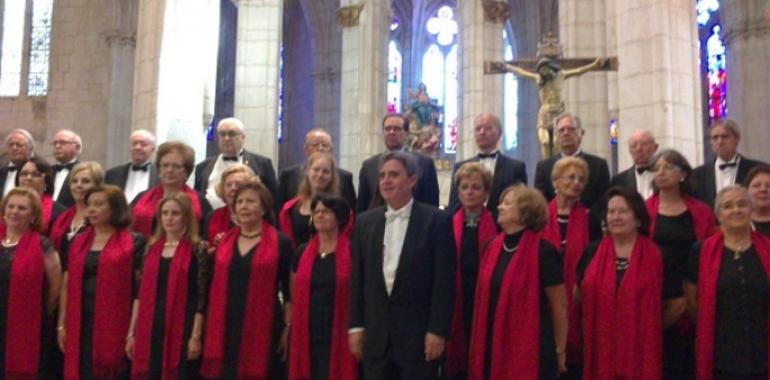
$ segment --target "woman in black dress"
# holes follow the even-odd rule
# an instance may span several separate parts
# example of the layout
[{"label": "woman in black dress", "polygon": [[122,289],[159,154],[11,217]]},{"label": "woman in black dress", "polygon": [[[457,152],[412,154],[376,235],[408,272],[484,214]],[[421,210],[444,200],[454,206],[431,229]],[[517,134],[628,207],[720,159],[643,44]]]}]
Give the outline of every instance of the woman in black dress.
[{"label": "woman in black dress", "polygon": [[205,327],[203,359],[201,373],[207,379],[229,379],[243,378],[266,379],[282,379],[286,355],[291,314],[291,298],[289,282],[291,267],[292,248],[291,241],[271,225],[273,201],[270,191],[260,182],[253,180],[241,186],[236,194],[234,209],[239,224],[224,237],[215,254]]},{"label": "woman in black dress", "polygon": [[331,154],[320,152],[316,152],[309,156],[306,163],[304,176],[299,186],[296,197],[285,202],[279,214],[279,224],[281,231],[291,239],[295,247],[308,242],[311,236],[311,211],[310,204],[314,195],[322,192],[335,195],[340,194],[335,160]]},{"label": "woman in black dress", "polygon": [[294,267],[293,292],[292,330],[290,335],[289,372],[289,380],[311,379],[316,380],[336,379],[343,380],[356,380],[358,376],[358,364],[348,348],[349,283],[351,263],[350,256],[350,243],[347,236],[341,232],[350,219],[350,208],[342,197],[320,193],[312,198],[311,207],[316,235],[298,249]]},{"label": "woman in black dress", "polygon": [[751,169],[745,178],[745,184],[749,191],[752,201],[752,224],[755,229],[766,236],[770,236],[770,166],[766,165],[758,165]]},{"label": "woman in black dress", "polygon": [[124,379],[129,377],[128,362],[125,353],[125,343],[129,330],[133,299],[138,285],[145,242],[141,235],[128,231],[131,221],[130,212],[123,192],[116,186],[106,185],[93,188],[86,193],[87,216],[90,227],[75,237],[70,246],[59,310],[58,337],[60,349],[65,353],[65,378],[74,380],[99,378]]},{"label": "woman in black dress", "polygon": [[51,165],[43,158],[36,156],[21,165],[16,180],[16,186],[21,186],[30,188],[36,191],[40,198],[43,216],[42,222],[43,226],[40,232],[44,235],[48,235],[51,223],[67,208],[53,199],[54,182],[53,181],[54,174]]},{"label": "woman in black dress", "polygon": [[200,356],[205,303],[207,294],[208,268],[207,245],[198,238],[198,227],[190,199],[185,194],[177,193],[161,200],[158,206],[159,223],[144,259],[142,278],[137,299],[135,300],[130,329],[126,342],[126,353],[133,362],[132,372],[135,379],[198,379],[197,360]]},{"label": "woman in black dress", "polygon": [[497,234],[497,226],[491,214],[485,207],[492,185],[492,173],[481,164],[476,162],[470,162],[461,166],[454,175],[454,182],[458,190],[458,196],[461,206],[454,214],[452,220],[457,255],[455,301],[450,337],[447,344],[447,373],[450,378],[458,380],[468,378],[468,349],[473,323],[473,312],[476,284],[482,254],[486,246]]},{"label": "woman in black dress", "polygon": [[38,196],[33,190],[25,188],[15,188],[10,191],[0,203],[0,242],[0,378],[47,379],[51,377],[48,349],[53,343],[53,314],[61,285],[61,269],[58,255],[47,238],[41,235],[39,231],[42,227],[42,208]]},{"label": "woman in black dress", "polygon": [[[663,256],[666,273],[671,275],[683,288],[683,272],[692,244],[708,237],[714,232],[716,221],[712,211],[708,205],[694,197],[690,177],[693,170],[685,157],[675,150],[667,149],[659,152],[652,158],[651,170],[653,174],[653,195],[646,200],[646,206],[650,219],[650,235],[659,248]],[[684,312],[685,304],[683,291],[679,291],[676,299],[667,300],[667,307],[683,311],[666,314],[674,319],[665,319],[663,324],[664,332],[663,361],[665,379],[694,379],[694,323]]]},{"label": "woman in black dress", "polygon": [[520,185],[514,185],[503,191],[500,198],[498,222],[503,231],[490,243],[483,257],[478,278],[474,312],[469,362],[469,374],[471,379],[556,379],[559,373],[565,371],[565,349],[567,329],[566,299],[562,273],[562,260],[556,248],[541,238],[539,232],[547,223],[547,203],[539,191]]},{"label": "woman in black dress", "polygon": [[696,319],[696,375],[699,380],[722,379],[768,379],[768,337],[770,297],[770,240],[764,235],[752,230],[751,225],[752,203],[747,190],[737,185],[731,185],[720,190],[715,201],[715,211],[720,224],[720,230],[704,241],[694,244],[687,266],[685,287],[688,309]]}]

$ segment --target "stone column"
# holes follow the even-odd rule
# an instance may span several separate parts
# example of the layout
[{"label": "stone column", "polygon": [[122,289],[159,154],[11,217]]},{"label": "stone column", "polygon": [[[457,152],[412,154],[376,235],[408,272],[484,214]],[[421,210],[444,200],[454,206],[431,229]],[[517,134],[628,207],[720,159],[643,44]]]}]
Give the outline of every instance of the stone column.
[{"label": "stone column", "polygon": [[[694,167],[702,162],[702,129],[700,83],[698,61],[698,40],[693,2],[685,0],[672,1],[642,2],[616,1],[617,37],[617,50],[620,64],[618,75],[619,124],[623,144],[631,132],[640,128],[651,129],[661,147],[672,148],[681,152]],[[632,164],[626,149],[628,145],[622,144],[620,154],[620,169]]]},{"label": "stone column", "polygon": [[[573,113],[581,118],[583,127],[586,132],[582,142],[582,150],[609,159],[610,155],[609,132],[609,119],[608,72],[591,72],[567,80],[562,94],[567,112]],[[616,0],[560,0],[559,5],[559,36],[565,58],[574,58],[607,56],[609,52],[607,36],[607,22],[616,16],[607,17],[607,6]]]},{"label": "stone column", "polygon": [[767,96],[767,89],[770,82],[770,71],[767,66],[770,61],[770,3],[764,0],[749,0],[737,2],[722,1],[721,19],[723,24],[723,32],[727,53],[726,67],[728,80],[727,104],[728,108],[728,117],[735,119],[742,128],[741,151],[750,157],[770,162],[770,152],[767,148],[770,140],[770,103]]},{"label": "stone column", "polygon": [[270,158],[276,165],[278,157],[278,146],[276,136],[278,121],[278,95],[280,48],[282,37],[282,22],[283,0],[238,0],[238,16],[234,115],[245,123],[246,131],[245,148]]},{"label": "stone column", "polygon": [[476,116],[482,113],[493,113],[503,119],[503,75],[484,75],[484,60],[501,61],[504,57],[503,34],[503,23],[508,19],[510,7],[505,1],[459,1],[460,25],[460,37],[458,56],[460,60],[459,91],[458,134],[457,161],[463,160],[477,154],[477,147],[474,140],[473,121]]},{"label": "stone column", "polygon": [[356,176],[363,160],[384,150],[382,139],[381,119],[387,110],[386,92],[387,74],[387,47],[389,32],[390,17],[389,2],[385,0],[340,0],[340,8],[337,12],[337,21],[342,27],[342,63],[340,93],[340,167],[350,169]]}]

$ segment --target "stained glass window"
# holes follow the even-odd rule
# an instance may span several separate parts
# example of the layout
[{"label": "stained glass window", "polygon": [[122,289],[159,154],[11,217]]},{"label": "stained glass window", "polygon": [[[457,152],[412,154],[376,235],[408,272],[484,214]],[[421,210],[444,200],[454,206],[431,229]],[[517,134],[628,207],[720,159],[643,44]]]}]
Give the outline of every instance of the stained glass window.
[{"label": "stained glass window", "polygon": [[454,18],[454,10],[448,6],[443,6],[438,9],[435,17],[431,17],[425,25],[432,41],[422,58],[422,81],[426,86],[429,95],[443,111],[443,120],[438,121],[443,125],[442,135],[445,153],[455,153],[457,137],[457,103],[458,89],[457,78],[458,68],[456,36],[458,32],[458,25]]},{"label": "stained glass window", "polygon": [[727,99],[728,79],[726,69],[726,49],[720,34],[722,28],[719,15],[720,4],[719,0],[696,0],[696,7],[697,21],[700,29],[699,33],[700,37],[699,41],[701,49],[701,64],[704,81],[707,92],[704,96],[706,98],[704,102],[705,106],[708,111],[709,124],[715,120],[727,117]]},{"label": "stained glass window", "polygon": [[20,91],[21,73],[23,50],[25,11],[26,0],[5,0],[5,6],[3,12],[4,16],[2,26],[2,38],[0,54],[0,96],[18,96]]},{"label": "stained glass window", "polygon": [[697,15],[696,17],[698,24],[703,25],[707,24],[711,16],[711,12],[716,12],[719,8],[719,0],[697,0],[696,5],[696,9]]},{"label": "stained glass window", "polygon": [[278,92],[278,104],[277,127],[277,131],[276,136],[278,141],[281,142],[283,138],[284,104],[284,79],[285,75],[284,64],[284,45],[285,44],[281,43],[279,53],[279,69]]},{"label": "stained glass window", "polygon": [[53,4],[53,0],[35,0],[33,4],[33,8],[31,28],[31,38],[29,58],[28,95],[33,96],[42,96],[47,94],[48,87],[49,69],[50,40],[51,34],[51,20]]},{"label": "stained glass window", "polygon": [[388,112],[400,112],[401,110],[402,69],[402,56],[394,40],[389,43],[388,62],[388,82],[387,86],[388,106]]},{"label": "stained glass window", "polygon": [[[507,73],[504,77],[504,118],[503,122],[504,126],[504,149],[508,150],[517,148],[517,143],[518,121],[517,117],[518,111],[518,84],[516,76],[511,73]],[[514,59],[511,41],[506,30],[503,31],[504,51],[504,60],[509,61]]]}]

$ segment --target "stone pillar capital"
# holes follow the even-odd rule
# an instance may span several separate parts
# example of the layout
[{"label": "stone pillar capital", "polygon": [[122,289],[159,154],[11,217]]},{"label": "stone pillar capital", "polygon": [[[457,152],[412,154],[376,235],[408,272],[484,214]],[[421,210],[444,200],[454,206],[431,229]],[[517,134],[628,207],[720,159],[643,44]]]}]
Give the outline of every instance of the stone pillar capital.
[{"label": "stone pillar capital", "polygon": [[342,27],[350,27],[355,26],[359,24],[360,14],[364,7],[363,3],[359,4],[341,7],[336,11],[336,20],[338,24]]},{"label": "stone pillar capital", "polygon": [[497,24],[503,24],[510,16],[511,7],[507,2],[487,0],[483,0],[482,4],[484,11],[484,17],[486,21],[491,22]]},{"label": "stone pillar capital", "polygon": [[120,30],[112,30],[105,33],[105,38],[109,46],[136,46],[137,38],[136,31]]}]

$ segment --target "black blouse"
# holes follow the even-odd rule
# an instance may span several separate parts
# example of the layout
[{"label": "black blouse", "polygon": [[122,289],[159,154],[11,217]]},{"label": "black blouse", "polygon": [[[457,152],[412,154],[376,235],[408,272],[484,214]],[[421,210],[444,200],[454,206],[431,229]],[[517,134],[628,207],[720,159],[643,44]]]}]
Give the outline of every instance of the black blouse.
[{"label": "black blouse", "polygon": [[299,201],[290,211],[290,217],[294,239],[294,243],[298,246],[307,243],[312,235],[311,219],[310,215],[303,215],[299,212],[301,203]]},{"label": "black blouse", "polygon": [[[311,344],[326,344],[330,343],[333,324],[336,277],[336,263],[335,254],[331,254],[323,258],[319,255],[314,262],[312,272],[310,302],[310,340]],[[303,253],[308,244],[302,244],[297,251],[294,263],[294,272],[296,272]]]},{"label": "black blouse", "polygon": [[770,221],[762,222],[758,222],[754,221],[753,224],[756,230],[766,236],[770,237]]},{"label": "black blouse", "polygon": [[[717,280],[714,353],[714,371],[737,375],[766,374],[768,369],[768,313],[770,290],[768,276],[763,267],[756,250],[753,246],[738,256],[730,249],[724,248],[719,276]],[[685,274],[687,281],[697,285],[700,254],[702,243],[697,243],[692,247]]]},{"label": "black blouse", "polygon": [[[676,298],[683,297],[683,289],[681,283],[681,278],[677,276],[671,269],[666,267],[664,262],[663,274],[662,299],[665,300]],[[601,241],[596,241],[588,245],[578,264],[577,271],[577,280],[578,284],[582,283],[586,270],[595,256]],[[627,268],[622,270],[617,269],[616,287],[619,287],[621,283]]]},{"label": "black blouse", "polygon": [[478,225],[470,225],[466,224],[463,229],[463,233],[460,250],[460,273],[462,280],[462,289],[458,289],[462,294],[462,311],[466,335],[467,340],[470,338],[476,286],[480,262],[479,261],[480,254],[478,251]]},{"label": "black blouse", "polygon": [[[602,231],[601,220],[593,213],[589,211],[588,219],[589,223],[588,227],[589,237],[589,242],[598,240],[602,238]],[[559,226],[560,234],[563,238],[562,242],[560,247],[562,251],[566,248],[567,239],[566,241],[568,226],[569,219],[569,215],[558,214],[557,217],[557,222]]]},{"label": "black blouse", "polygon": [[657,224],[653,239],[658,246],[662,253],[665,267],[681,282],[683,278],[684,271],[691,247],[697,240],[695,233],[694,221],[689,211],[687,211],[675,216],[667,216],[658,214],[656,224]]}]

